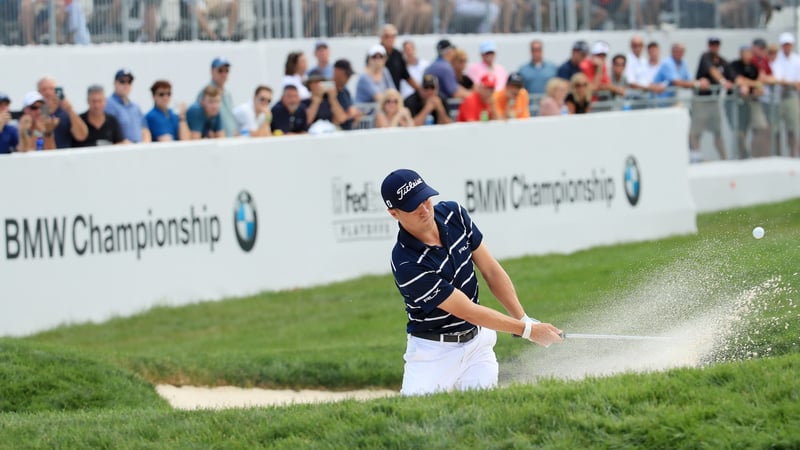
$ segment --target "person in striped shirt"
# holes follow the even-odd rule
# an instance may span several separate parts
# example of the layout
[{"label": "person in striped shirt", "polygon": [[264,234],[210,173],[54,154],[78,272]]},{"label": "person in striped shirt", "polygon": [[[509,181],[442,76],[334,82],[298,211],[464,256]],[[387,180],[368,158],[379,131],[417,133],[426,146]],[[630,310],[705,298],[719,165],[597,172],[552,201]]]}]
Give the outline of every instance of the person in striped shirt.
[{"label": "person in striped shirt", "polygon": [[[511,279],[483,242],[483,235],[462,206],[453,201],[444,201],[434,205],[431,198],[439,193],[427,184],[416,171],[401,168],[390,173],[382,182],[381,193],[389,214],[399,222],[398,238],[391,255],[391,266],[397,287],[404,299],[408,318],[407,329],[408,338],[401,395],[420,395],[443,391],[491,388],[497,385],[498,365],[493,348],[496,341],[496,331],[512,333],[544,346],[561,341],[560,330],[554,326],[528,317],[518,299]],[[507,311],[508,315],[480,305],[478,284],[473,265],[478,267],[491,291]]]}]

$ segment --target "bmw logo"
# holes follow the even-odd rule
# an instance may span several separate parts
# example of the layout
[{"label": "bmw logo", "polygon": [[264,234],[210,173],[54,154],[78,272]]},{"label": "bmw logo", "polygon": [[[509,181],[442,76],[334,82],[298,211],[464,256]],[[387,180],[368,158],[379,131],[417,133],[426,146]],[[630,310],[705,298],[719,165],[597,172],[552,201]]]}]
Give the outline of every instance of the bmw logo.
[{"label": "bmw logo", "polygon": [[629,156],[625,161],[624,182],[624,187],[626,196],[631,206],[636,206],[639,200],[641,191],[641,180],[640,171],[636,160],[633,156]]},{"label": "bmw logo", "polygon": [[238,195],[234,207],[234,226],[238,243],[243,251],[248,252],[254,247],[256,241],[257,231],[257,216],[255,204],[252,197],[249,192],[243,190]]}]

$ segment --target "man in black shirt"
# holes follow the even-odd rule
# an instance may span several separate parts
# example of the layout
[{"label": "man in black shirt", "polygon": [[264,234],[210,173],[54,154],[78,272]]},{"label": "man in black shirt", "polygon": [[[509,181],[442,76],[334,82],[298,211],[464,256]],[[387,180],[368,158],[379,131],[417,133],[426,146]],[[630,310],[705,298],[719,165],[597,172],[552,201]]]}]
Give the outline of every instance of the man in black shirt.
[{"label": "man in black shirt", "polygon": [[412,114],[415,126],[439,124],[448,124],[452,122],[446,107],[447,99],[440,94],[438,88],[438,78],[431,74],[425,74],[422,79],[422,88],[418,91],[408,97],[404,102],[404,104]]},{"label": "man in black shirt", "polygon": [[385,67],[389,70],[395,85],[399,88],[401,80],[405,80],[414,90],[419,91],[419,86],[408,71],[406,62],[401,51],[394,48],[394,42],[397,35],[397,30],[395,26],[391,24],[386,24],[382,29],[380,40],[386,52]]},{"label": "man in black shirt", "polygon": [[[733,72],[728,63],[719,53],[721,42],[716,36],[708,39],[708,51],[701,55],[696,75],[697,85],[702,86],[695,94],[692,104],[692,120],[690,134],[690,148],[693,153],[699,152],[700,137],[704,131],[710,131],[714,136],[714,143],[721,160],[727,159],[721,132],[721,113],[718,100],[722,89],[729,91],[733,86]],[[707,82],[709,87],[705,88]]]},{"label": "man in black shirt", "polygon": [[281,101],[272,107],[272,120],[271,127],[274,135],[287,134],[299,134],[306,133],[308,126],[306,108],[302,105],[296,85],[287,84],[284,88]]},{"label": "man in black shirt", "polygon": [[93,85],[88,88],[88,94],[87,102],[90,108],[79,117],[86,123],[88,130],[88,134],[85,140],[74,142],[74,147],[83,147],[109,145],[123,143],[130,143],[124,137],[119,123],[113,115],[105,114],[106,98],[102,86],[97,85]]},{"label": "man in black shirt", "polygon": [[740,58],[731,63],[730,67],[733,72],[736,88],[733,99],[725,102],[726,112],[731,128],[737,129],[737,141],[739,158],[743,159],[749,156],[767,156],[748,151],[746,143],[746,136],[748,129],[752,129],[754,139],[757,139],[758,134],[768,132],[768,123],[758,98],[763,94],[763,86],[759,79],[760,75],[758,66],[754,63],[752,49],[748,46],[742,46],[740,50]]}]

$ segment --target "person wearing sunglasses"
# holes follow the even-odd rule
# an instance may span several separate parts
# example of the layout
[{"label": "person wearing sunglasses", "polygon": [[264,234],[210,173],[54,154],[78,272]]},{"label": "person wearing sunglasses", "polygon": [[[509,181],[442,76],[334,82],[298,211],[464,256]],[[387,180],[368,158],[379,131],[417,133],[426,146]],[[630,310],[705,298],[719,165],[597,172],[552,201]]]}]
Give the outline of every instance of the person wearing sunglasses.
[{"label": "person wearing sunglasses", "polygon": [[152,137],[149,129],[144,122],[144,115],[139,105],[132,101],[130,97],[134,77],[131,70],[122,68],[115,73],[114,84],[114,93],[108,97],[105,108],[105,112],[115,117],[119,123],[125,137],[129,141],[135,143],[152,141]]},{"label": "person wearing sunglasses", "polygon": [[[211,81],[206,87],[211,86],[217,88],[221,95],[221,104],[219,110],[220,119],[226,136],[231,137],[238,135],[237,121],[233,113],[234,105],[230,90],[225,87],[227,82],[231,66],[230,62],[226,58],[218,57],[211,62]],[[202,101],[205,90],[205,86],[198,94],[196,101],[199,103]]]},{"label": "person wearing sunglasses", "polygon": [[583,72],[578,72],[571,77],[569,92],[565,100],[568,110],[570,114],[582,114],[591,112],[592,106],[592,89],[587,76]]},{"label": "person wearing sunglasses", "polygon": [[418,92],[414,92],[410,97],[406,98],[404,103],[412,115],[416,126],[453,123],[447,109],[447,99],[439,92],[438,85],[438,80],[433,74],[426,74],[422,76],[421,85],[422,89]]},{"label": "person wearing sunglasses", "polygon": [[234,109],[234,113],[241,136],[248,136],[257,137],[272,136],[271,126],[272,116],[270,106],[273,94],[271,87],[264,85],[259,85],[256,89],[252,100],[239,105]]},{"label": "person wearing sunglasses", "polygon": [[359,78],[357,83],[355,103],[369,103],[378,102],[386,90],[397,88],[389,71],[385,66],[386,56],[386,50],[381,44],[375,44],[369,50],[367,55],[366,70]]},{"label": "person wearing sunglasses", "polygon": [[389,89],[384,94],[379,103],[379,107],[376,114],[375,125],[376,128],[398,127],[410,127],[415,125],[412,116],[408,109],[404,106],[402,97],[398,91],[394,89]]},{"label": "person wearing sunglasses", "polygon": [[37,150],[52,150],[57,148],[54,131],[60,121],[59,119],[43,113],[45,106],[45,99],[38,91],[32,91],[25,95],[23,103],[24,104],[23,113],[19,120],[19,144],[16,151],[23,152]]},{"label": "person wearing sunglasses", "polygon": [[178,140],[188,140],[190,135],[186,117],[187,104],[183,103],[180,106],[180,112],[176,113],[169,107],[172,100],[172,87],[170,82],[166,80],[157,80],[150,88],[153,97],[154,107],[145,115],[145,123],[154,141],[161,142],[166,142]]}]

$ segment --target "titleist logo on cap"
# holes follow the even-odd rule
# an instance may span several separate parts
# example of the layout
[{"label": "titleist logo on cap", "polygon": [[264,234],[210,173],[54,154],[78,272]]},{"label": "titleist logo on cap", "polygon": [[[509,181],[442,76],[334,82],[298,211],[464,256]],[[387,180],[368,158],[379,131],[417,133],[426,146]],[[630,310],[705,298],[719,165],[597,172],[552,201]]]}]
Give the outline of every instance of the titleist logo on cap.
[{"label": "titleist logo on cap", "polygon": [[398,197],[398,201],[401,201],[405,195],[411,191],[415,187],[424,182],[420,177],[415,180],[409,181],[401,186],[397,191]]}]

